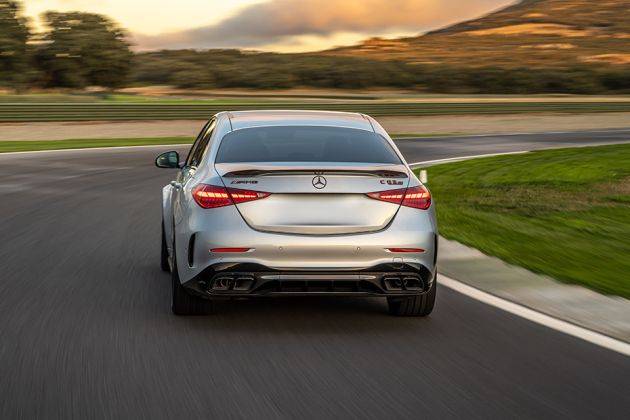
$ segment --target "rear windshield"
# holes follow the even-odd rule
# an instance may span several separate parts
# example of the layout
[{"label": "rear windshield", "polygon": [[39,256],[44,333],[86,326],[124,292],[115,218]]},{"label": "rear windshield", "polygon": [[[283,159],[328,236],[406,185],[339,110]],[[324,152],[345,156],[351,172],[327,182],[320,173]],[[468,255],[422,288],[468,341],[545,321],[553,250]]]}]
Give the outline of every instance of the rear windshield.
[{"label": "rear windshield", "polygon": [[221,142],[216,159],[216,163],[267,162],[361,162],[370,163],[401,164],[400,160],[396,153],[386,139],[375,133],[356,129],[333,127],[294,126],[283,126],[279,127],[260,127],[243,129],[227,134]]}]

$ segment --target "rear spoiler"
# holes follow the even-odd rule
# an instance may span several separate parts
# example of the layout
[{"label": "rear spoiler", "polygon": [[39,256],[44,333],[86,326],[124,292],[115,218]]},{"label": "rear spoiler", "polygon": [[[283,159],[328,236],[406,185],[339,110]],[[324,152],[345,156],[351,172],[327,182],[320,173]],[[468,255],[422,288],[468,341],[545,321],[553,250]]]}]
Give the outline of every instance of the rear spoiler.
[{"label": "rear spoiler", "polygon": [[229,178],[268,176],[295,175],[331,175],[364,176],[372,176],[382,178],[409,178],[406,172],[390,170],[340,169],[259,169],[246,169],[244,170],[238,170],[225,173],[223,176]]}]

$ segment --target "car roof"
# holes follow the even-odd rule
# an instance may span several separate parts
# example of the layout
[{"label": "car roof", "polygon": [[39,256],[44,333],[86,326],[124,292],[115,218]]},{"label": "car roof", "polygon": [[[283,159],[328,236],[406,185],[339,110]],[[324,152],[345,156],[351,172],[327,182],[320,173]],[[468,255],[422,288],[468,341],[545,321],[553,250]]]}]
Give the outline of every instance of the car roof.
[{"label": "car roof", "polygon": [[325,111],[276,110],[265,110],[261,111],[244,111],[228,112],[232,130],[236,130],[248,128],[268,126],[316,126],[339,127],[358,129],[374,132],[374,129],[368,118],[361,114],[357,113]]}]

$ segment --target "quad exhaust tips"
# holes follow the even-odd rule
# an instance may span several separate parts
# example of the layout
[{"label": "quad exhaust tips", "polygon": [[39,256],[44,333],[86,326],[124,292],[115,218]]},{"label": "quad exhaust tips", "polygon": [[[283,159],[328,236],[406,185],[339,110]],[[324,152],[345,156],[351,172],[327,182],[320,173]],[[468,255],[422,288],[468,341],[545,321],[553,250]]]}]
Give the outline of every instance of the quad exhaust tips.
[{"label": "quad exhaust tips", "polygon": [[388,291],[401,291],[405,290],[416,291],[423,289],[423,281],[419,277],[405,276],[404,277],[388,276],[383,279],[384,288]]},{"label": "quad exhaust tips", "polygon": [[253,287],[254,283],[254,276],[217,276],[212,283],[212,291],[248,291]]},{"label": "quad exhaust tips", "polygon": [[278,293],[283,292],[312,292],[329,293],[337,292],[341,293],[358,292],[372,293],[376,294],[390,292],[423,292],[426,288],[426,284],[420,275],[409,273],[394,273],[344,274],[282,273],[277,274],[273,273],[267,274],[228,272],[215,274],[210,280],[208,286],[203,285],[203,289],[206,293],[218,295],[222,294],[229,295],[233,293],[246,295],[253,292],[264,293],[276,288]]}]

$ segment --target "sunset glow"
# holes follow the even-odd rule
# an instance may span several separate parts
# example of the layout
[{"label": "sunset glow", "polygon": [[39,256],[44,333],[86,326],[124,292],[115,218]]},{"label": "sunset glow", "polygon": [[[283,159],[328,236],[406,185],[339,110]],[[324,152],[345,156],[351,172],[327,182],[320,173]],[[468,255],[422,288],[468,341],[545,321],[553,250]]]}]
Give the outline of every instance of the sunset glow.
[{"label": "sunset glow", "polygon": [[354,44],[366,38],[377,36],[388,38],[419,34],[448,24],[482,15],[512,2],[507,0],[345,0],[341,2],[330,0],[232,0],[228,2],[216,0],[181,0],[175,3],[162,0],[100,0],[26,0],[22,3],[34,29],[41,29],[40,15],[48,10],[89,12],[105,14],[127,29],[137,50],[188,48],[242,48],[286,52],[314,51],[341,45]]}]

